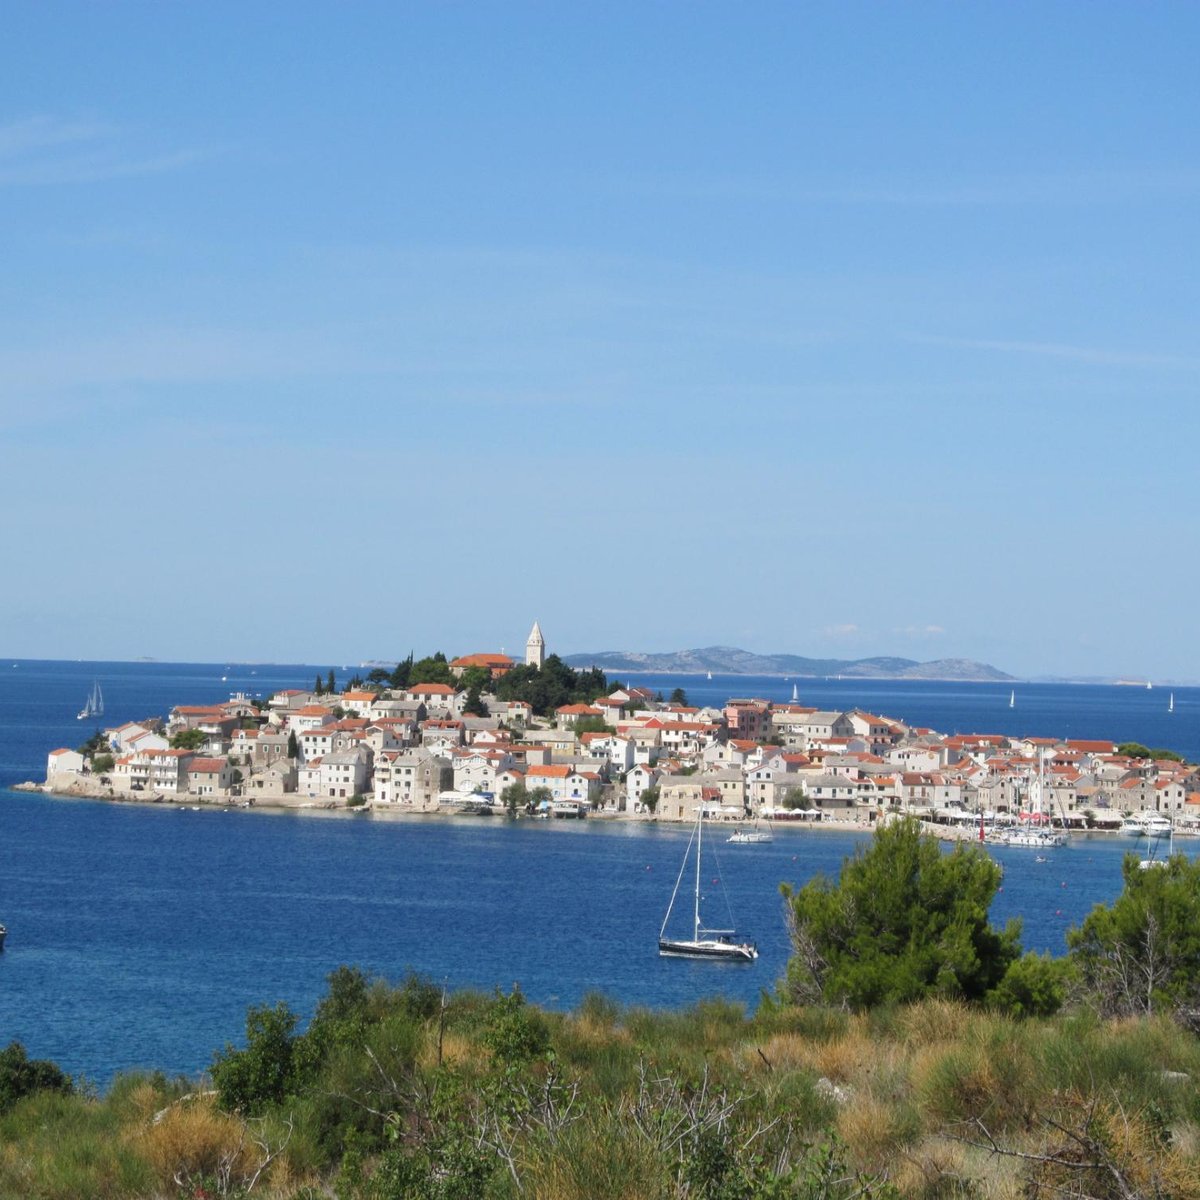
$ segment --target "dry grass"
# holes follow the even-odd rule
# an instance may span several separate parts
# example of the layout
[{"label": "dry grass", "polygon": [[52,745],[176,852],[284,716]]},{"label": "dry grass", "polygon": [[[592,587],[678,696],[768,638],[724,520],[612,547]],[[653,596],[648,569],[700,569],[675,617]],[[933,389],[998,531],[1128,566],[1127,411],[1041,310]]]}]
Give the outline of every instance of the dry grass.
[{"label": "dry grass", "polygon": [[534,1200],[661,1200],[667,1192],[662,1167],[647,1141],[636,1136],[629,1127],[601,1118],[570,1129],[559,1145],[539,1155],[525,1167],[523,1192]]},{"label": "dry grass", "polygon": [[[598,1004],[548,1018],[563,1078],[582,1087],[575,1123],[526,1129],[517,1148],[523,1195],[538,1200],[656,1200],[695,1187],[678,1175],[680,1158],[632,1125],[630,1104],[643,1066],[681,1082],[681,1103],[692,1103],[698,1082],[737,1101],[735,1142],[758,1124],[781,1123],[757,1148],[820,1143],[834,1130],[852,1170],[887,1178],[901,1196],[925,1200],[1003,1200],[1085,1194],[1103,1200],[1137,1195],[1200,1200],[1200,1042],[1166,1022],[1126,1021],[1108,1024],[1071,1018],[1020,1023],[951,1003],[934,1001],[869,1016],[786,1012],[751,1021],[720,1005],[665,1015],[611,1011]],[[90,1195],[121,1198],[165,1197],[223,1173],[234,1186],[251,1176],[263,1159],[250,1127],[215,1108],[210,1097],[179,1099],[185,1084],[154,1078],[126,1081],[103,1103],[48,1095],[0,1121],[0,1200],[18,1196],[54,1200]],[[332,1158],[315,1138],[316,1107],[292,1109],[297,1136],[251,1193],[267,1200],[330,1194]],[[466,1102],[493,1061],[477,1025],[446,1029],[441,1054]],[[416,1069],[430,1072],[438,1060],[436,1023],[422,1030]]]},{"label": "dry grass", "polygon": [[912,1005],[902,1011],[896,1020],[900,1039],[908,1047],[917,1048],[962,1039],[970,1028],[977,1027],[979,1022],[991,1019],[959,1002],[939,999]]},{"label": "dry grass", "polygon": [[158,1120],[145,1124],[132,1135],[131,1142],[150,1165],[156,1177],[165,1188],[175,1185],[180,1181],[196,1180],[224,1173],[227,1178],[240,1181],[251,1178],[261,1161],[262,1154],[249,1137],[244,1122],[218,1110],[209,1096],[172,1104]]},{"label": "dry grass", "polygon": [[[452,1030],[445,1030],[442,1039],[442,1063],[448,1066],[461,1066],[472,1063],[479,1063],[484,1057],[489,1055],[488,1049],[468,1034]],[[418,1066],[423,1070],[428,1071],[436,1068],[438,1060],[438,1046],[436,1033],[423,1041],[417,1057]]]},{"label": "dry grass", "polygon": [[841,1108],[837,1116],[836,1131],[846,1146],[851,1163],[860,1170],[870,1174],[889,1173],[908,1146],[920,1135],[919,1123],[914,1112],[906,1106],[881,1097],[868,1085],[859,1085]]}]

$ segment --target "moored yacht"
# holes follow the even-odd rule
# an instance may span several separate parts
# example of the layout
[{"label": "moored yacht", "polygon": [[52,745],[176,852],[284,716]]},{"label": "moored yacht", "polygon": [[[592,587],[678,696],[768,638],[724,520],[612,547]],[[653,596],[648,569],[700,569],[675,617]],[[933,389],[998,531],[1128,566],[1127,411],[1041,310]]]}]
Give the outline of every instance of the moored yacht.
[{"label": "moored yacht", "polygon": [[[701,924],[700,909],[701,856],[703,833],[703,808],[698,811],[697,822],[684,857],[660,932],[658,943],[660,956],[700,958],[739,962],[753,962],[759,956],[755,943],[734,941],[735,930],[706,928]],[[696,857],[695,869],[692,938],[668,938],[666,933],[677,894],[694,844]]]}]

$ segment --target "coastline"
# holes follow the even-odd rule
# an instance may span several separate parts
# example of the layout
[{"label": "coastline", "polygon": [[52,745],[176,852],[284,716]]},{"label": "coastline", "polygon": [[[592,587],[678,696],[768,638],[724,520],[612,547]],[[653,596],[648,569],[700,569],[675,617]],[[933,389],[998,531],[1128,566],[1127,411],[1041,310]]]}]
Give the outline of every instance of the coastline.
[{"label": "coastline", "polygon": [[[181,811],[255,811],[267,814],[295,814],[318,817],[341,816],[366,817],[387,822],[417,820],[490,826],[508,821],[528,822],[540,819],[522,813],[512,818],[501,810],[482,815],[459,812],[449,808],[417,810],[367,803],[353,807],[338,801],[322,801],[307,797],[290,803],[273,800],[268,802],[188,796],[176,797],[163,794],[133,798],[99,785],[55,790],[30,780],[8,787],[10,791],[41,794],[52,800],[96,800],[124,806],[177,809]],[[768,820],[773,835],[787,837],[810,833],[821,834],[872,833],[878,822],[865,816],[851,819],[827,816],[818,821],[798,820]],[[670,820],[653,814],[595,811],[582,818],[562,822],[572,824],[600,823],[605,825],[683,827],[691,821]],[[944,825],[921,819],[921,831],[946,843],[980,844],[976,827]],[[1119,829],[1069,830],[1070,841],[1095,838],[1106,840],[1121,836]],[[707,824],[734,829],[745,822],[731,819],[715,819]],[[1185,836],[1191,831],[1177,830],[1177,836]]]},{"label": "coastline", "polygon": [[[117,805],[188,810],[283,812],[311,815],[345,814],[390,820],[431,819],[463,821],[470,824],[492,824],[495,817],[501,820],[532,821],[541,819],[523,813],[511,818],[501,808],[485,815],[458,812],[450,808],[419,810],[395,806],[378,806],[369,801],[360,805],[349,805],[342,801],[326,801],[306,796],[289,803],[275,799],[214,798],[188,795],[174,796],[163,793],[134,796],[116,792],[109,787],[81,780],[64,788],[52,788],[48,784],[26,781],[7,787],[9,791],[39,794],[53,800],[94,800]],[[851,819],[827,816],[818,821],[800,820],[777,820],[768,822],[773,832],[871,832],[877,822],[864,816]],[[673,820],[653,814],[596,810],[579,819],[553,819],[551,823],[589,823],[682,827],[692,825],[692,820]],[[715,818],[705,824],[733,828],[745,823],[745,819]],[[945,828],[922,822],[934,830]]]}]

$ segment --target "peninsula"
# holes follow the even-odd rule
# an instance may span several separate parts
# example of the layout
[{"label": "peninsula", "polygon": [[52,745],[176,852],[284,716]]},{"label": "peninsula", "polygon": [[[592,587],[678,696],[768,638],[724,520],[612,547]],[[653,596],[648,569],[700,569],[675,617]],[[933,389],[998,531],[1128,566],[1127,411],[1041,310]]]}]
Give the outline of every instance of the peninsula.
[{"label": "peninsula", "polygon": [[577,670],[550,653],[535,622],[521,663],[503,653],[476,652],[448,660],[443,654],[376,668],[339,686],[332,670],[307,689],[284,689],[264,700],[240,694],[208,705],[177,705],[168,714],[103,729],[79,749],[57,748],[48,755],[45,783],[26,785],[50,792],[146,802],[351,809],[380,815],[433,813],[675,821],[769,819],[871,823],[883,814],[910,813],[965,830],[1011,821],[1034,807],[1063,828],[1112,829],[1166,817],[1177,830],[1200,827],[1200,771],[1169,752],[1116,742],[982,733],[949,735],[862,710],[826,711],[802,703],[734,696],[718,706],[691,706],[682,687],[667,695],[621,684],[595,668]]}]

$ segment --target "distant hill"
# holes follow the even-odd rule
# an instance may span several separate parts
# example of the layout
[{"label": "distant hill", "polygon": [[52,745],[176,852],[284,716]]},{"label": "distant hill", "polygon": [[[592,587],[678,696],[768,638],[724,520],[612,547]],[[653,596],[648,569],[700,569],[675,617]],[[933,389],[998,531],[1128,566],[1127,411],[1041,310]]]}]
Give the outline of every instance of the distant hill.
[{"label": "distant hill", "polygon": [[676,674],[729,674],[825,677],[978,681],[1009,681],[1016,678],[987,664],[965,659],[944,659],[922,662],[905,658],[884,656],[850,660],[810,658],[791,654],[762,655],[731,647],[717,646],[663,653],[615,651],[566,655],[563,660],[572,667],[596,666],[608,673],[626,672]]}]

